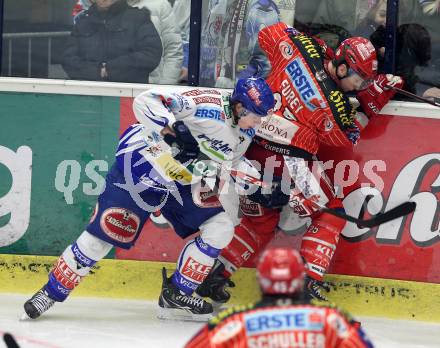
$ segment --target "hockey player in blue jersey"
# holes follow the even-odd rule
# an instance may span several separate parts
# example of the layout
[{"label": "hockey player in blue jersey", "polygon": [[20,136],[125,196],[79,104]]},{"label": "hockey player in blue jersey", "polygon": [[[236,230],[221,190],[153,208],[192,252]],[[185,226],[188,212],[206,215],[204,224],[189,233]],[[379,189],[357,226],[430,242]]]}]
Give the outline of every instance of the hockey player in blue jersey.
[{"label": "hockey player in blue jersey", "polygon": [[[179,256],[176,270],[169,279],[163,271],[164,281],[159,301],[160,317],[178,319],[206,320],[213,312],[212,304],[191,295],[206,277],[220,252],[231,241],[234,231],[233,219],[210,194],[200,194],[200,182],[204,176],[215,173],[215,168],[227,162],[233,167],[238,164],[262,118],[270,113],[274,105],[274,100],[271,90],[263,79],[250,78],[239,80],[232,93],[203,89],[188,89],[179,94],[164,88],[151,89],[138,95],[133,102],[134,113],[139,123],[133,124],[122,134],[116,153],[116,161],[107,175],[105,191],[99,196],[94,214],[85,230],[73,244],[68,246],[58,260],[50,273],[48,282],[30,299],[24,304],[25,313],[24,318],[36,319],[56,302],[62,302],[90,271],[91,267],[104,257],[114,246],[127,249],[133,246],[150,214],[159,209],[172,225],[178,235],[184,238],[200,230],[199,235],[187,243]],[[209,160],[203,162],[198,159],[202,157]]]}]

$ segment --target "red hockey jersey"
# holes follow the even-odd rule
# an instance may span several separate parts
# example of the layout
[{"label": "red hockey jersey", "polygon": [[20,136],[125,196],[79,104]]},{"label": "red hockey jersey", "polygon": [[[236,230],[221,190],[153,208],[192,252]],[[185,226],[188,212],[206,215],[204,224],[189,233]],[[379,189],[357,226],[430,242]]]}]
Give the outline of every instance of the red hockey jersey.
[{"label": "red hockey jersey", "polygon": [[324,68],[324,61],[325,49],[313,38],[293,30],[283,23],[278,23],[261,30],[259,34],[259,43],[261,48],[266,54],[272,66],[271,72],[267,79],[276,99],[275,114],[261,125],[256,135],[272,143],[301,148],[315,155],[318,150],[319,144],[323,143],[334,146],[342,146],[349,147],[356,143],[360,135],[360,131],[355,119],[356,110],[347,97],[327,74]]},{"label": "red hockey jersey", "polygon": [[302,304],[282,306],[266,305],[260,305],[231,309],[223,312],[213,319],[194,336],[184,348],[328,348],[369,348],[373,346],[361,329],[352,324],[347,316],[334,307],[324,306],[317,306],[310,304]]}]

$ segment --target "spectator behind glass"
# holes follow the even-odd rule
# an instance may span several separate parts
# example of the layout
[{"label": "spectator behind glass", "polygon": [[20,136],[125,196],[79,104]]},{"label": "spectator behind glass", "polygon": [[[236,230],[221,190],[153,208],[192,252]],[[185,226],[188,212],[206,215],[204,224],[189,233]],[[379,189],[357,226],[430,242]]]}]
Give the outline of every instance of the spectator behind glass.
[{"label": "spectator behind glass", "polygon": [[[387,0],[374,0],[369,2],[369,9],[364,18],[360,19],[359,23],[353,31],[353,36],[362,36],[368,39],[372,33],[381,26],[385,27],[386,23]],[[399,3],[399,13],[400,23],[412,23],[416,22],[416,18],[420,15],[420,6],[418,5],[417,0],[401,0]],[[382,53],[383,55],[384,49]]]},{"label": "spectator behind glass", "polygon": [[299,31],[324,40],[327,45],[335,49],[346,39],[352,36],[351,32],[355,25],[356,13],[360,4],[358,0],[297,0],[296,3],[294,27]]},{"label": "spectator behind glass", "polygon": [[[301,31],[319,38],[325,41],[331,48],[335,49],[340,45],[343,40],[353,36],[362,36],[368,38],[371,33],[380,25],[385,25],[386,7],[387,0],[297,0],[296,4],[295,19],[295,28]],[[399,0],[399,18],[403,19],[405,23],[413,22],[420,10],[417,0]]]},{"label": "spectator behind glass", "polygon": [[372,33],[380,26],[384,26],[385,28],[386,22],[386,14],[387,0],[379,0],[373,5],[367,13],[365,17],[359,24],[353,32],[354,36],[361,36],[367,38],[369,38]]},{"label": "spectator behind glass", "polygon": [[[182,40],[180,33],[176,24],[176,20],[170,4],[167,0],[128,0],[128,5],[139,8],[145,8],[149,10],[151,14],[151,20],[160,36],[163,47],[163,53],[160,65],[149,75],[148,82],[154,84],[176,84],[179,80],[179,78],[183,61]],[[78,0],[78,4],[74,7],[74,13],[82,10],[88,9],[91,5],[90,0]]]},{"label": "spectator behind glass", "polygon": [[94,0],[91,7],[77,15],[71,36],[69,37],[63,57],[63,67],[70,79],[81,80],[146,83],[149,73],[157,67],[161,59],[162,53],[162,47],[160,38],[151,20],[149,11],[145,9],[139,9],[129,6],[125,0]]},{"label": "spectator behind glass", "polygon": [[[358,9],[358,2],[363,0],[322,0],[316,10],[316,14],[313,20],[313,23],[324,24],[329,24],[338,26],[350,32],[355,28],[356,22],[356,13]],[[309,1],[307,0],[301,0],[304,1]]]},{"label": "spectator behind glass", "polygon": [[415,70],[417,66],[426,66],[431,58],[431,38],[426,28],[419,24],[415,23],[403,24],[398,27],[398,31],[396,50],[397,59],[396,60],[396,74],[404,78],[406,85],[405,89],[412,93],[416,93],[416,85],[419,80]]},{"label": "spectator behind glass", "polygon": [[178,29],[182,40],[183,48],[183,62],[181,71],[179,79],[179,82],[183,83],[187,82],[188,78],[189,47],[190,16],[191,0],[175,0],[172,11],[174,17],[176,21],[176,25]]},{"label": "spectator behind glass", "polygon": [[270,70],[270,64],[258,46],[257,39],[258,32],[263,28],[281,21],[293,22],[294,2],[291,0],[211,0],[206,2],[207,6],[207,14],[204,18],[201,37],[200,64],[200,84],[206,86],[213,86],[223,88],[231,88],[237,78],[244,78],[252,75],[258,71],[262,73],[263,78]]},{"label": "spectator behind glass", "polygon": [[[416,85],[419,80],[416,73],[416,66],[426,66],[431,58],[431,40],[428,31],[421,25],[417,23],[400,24],[397,29],[396,48],[396,73],[403,78],[405,82],[404,89],[412,93],[416,93]],[[384,72],[385,32],[385,27],[379,26],[376,31],[371,34],[369,38],[379,53],[378,56],[379,65],[378,72]]]},{"label": "spectator behind glass", "polygon": [[431,35],[432,49],[432,58],[426,67],[416,67],[416,72],[419,78],[419,80],[416,86],[417,94],[421,95],[427,98],[436,98],[440,99],[440,0],[419,0],[423,14],[420,21],[426,26]]},{"label": "spectator behind glass", "polygon": [[[429,88],[421,85],[421,71],[426,71],[428,63],[431,58],[431,40],[430,35],[424,26],[416,23],[407,23],[404,21],[413,21],[424,22],[419,20],[421,12],[419,5],[415,0],[406,0],[399,3],[399,13],[400,23],[405,23],[398,26],[397,32],[396,49],[396,74],[403,77],[405,84],[404,88],[409,91],[421,95]],[[354,36],[362,36],[371,40],[378,52],[379,72],[384,72],[385,36],[386,14],[386,0],[379,0],[371,4],[372,6],[364,18],[354,32]]]},{"label": "spectator behind glass", "polygon": [[168,84],[173,85],[178,83],[183,62],[183,55],[182,40],[179,29],[176,24],[176,20],[170,4],[167,0],[128,0],[129,5],[139,8],[147,8],[151,13],[151,19],[161,38],[163,49],[163,53],[160,65],[149,76],[149,83],[158,84]]}]

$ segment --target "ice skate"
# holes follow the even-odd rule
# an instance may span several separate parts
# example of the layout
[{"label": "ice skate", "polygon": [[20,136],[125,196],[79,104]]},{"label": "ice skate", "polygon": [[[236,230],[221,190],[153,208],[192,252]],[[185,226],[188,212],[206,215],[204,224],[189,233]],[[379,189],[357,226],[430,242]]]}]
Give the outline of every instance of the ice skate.
[{"label": "ice skate", "polygon": [[208,321],[213,315],[213,308],[210,303],[197,296],[186,295],[175,286],[167,276],[165,267],[162,271],[163,278],[163,282],[161,294],[159,298],[159,302],[158,319],[197,321]]},{"label": "ice skate", "polygon": [[224,266],[220,261],[216,261],[215,265],[207,277],[203,282],[196,290],[196,294],[200,296],[209,298],[213,301],[212,304],[216,312],[218,312],[226,308],[225,304],[230,300],[231,295],[227,288],[231,288],[235,287],[235,283],[231,280],[223,275]]},{"label": "ice skate", "polygon": [[50,308],[51,308],[56,301],[49,297],[48,292],[43,288],[33,295],[32,298],[25,302],[24,306],[25,314],[24,312],[20,320],[32,319],[36,319],[39,317]]},{"label": "ice skate", "polygon": [[308,276],[306,276],[304,282],[304,296],[306,300],[310,300],[315,299],[321,301],[328,301],[328,299],[323,293],[324,291],[328,293],[330,290],[330,288],[328,284],[324,282],[316,280]]}]

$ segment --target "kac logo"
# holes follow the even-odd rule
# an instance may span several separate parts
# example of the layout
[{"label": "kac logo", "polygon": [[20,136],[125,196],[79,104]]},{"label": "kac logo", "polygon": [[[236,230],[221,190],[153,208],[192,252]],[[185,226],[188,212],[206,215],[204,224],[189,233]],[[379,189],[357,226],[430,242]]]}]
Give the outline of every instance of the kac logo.
[{"label": "kac logo", "polygon": [[282,41],[279,45],[279,49],[283,57],[287,60],[289,60],[293,55],[293,49],[291,45],[287,42],[286,41]]}]

